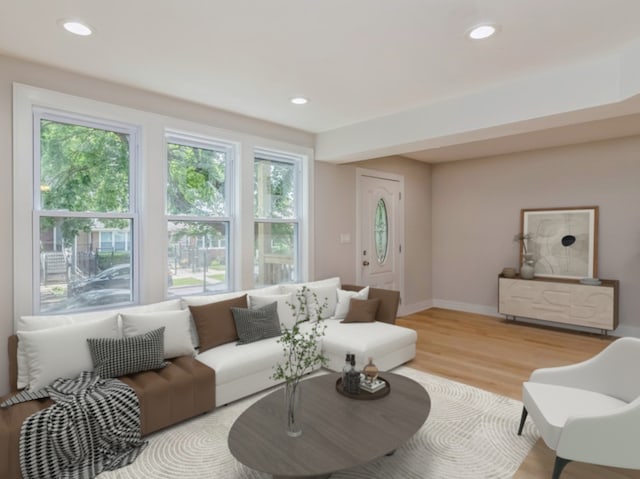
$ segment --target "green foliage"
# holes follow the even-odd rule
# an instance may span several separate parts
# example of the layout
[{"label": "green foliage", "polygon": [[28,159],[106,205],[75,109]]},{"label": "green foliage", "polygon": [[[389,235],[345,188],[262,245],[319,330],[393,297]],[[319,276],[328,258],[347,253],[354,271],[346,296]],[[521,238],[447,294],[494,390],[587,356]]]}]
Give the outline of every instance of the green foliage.
[{"label": "green foliage", "polygon": [[194,147],[180,144],[168,144],[168,160],[169,180],[167,184],[167,208],[169,214],[197,216],[225,216],[226,153],[210,149]]},{"label": "green foliage", "polygon": [[177,228],[171,232],[171,243],[176,244],[182,240],[186,240],[190,243],[196,242],[200,238],[204,238],[204,245],[210,241],[214,241],[226,238],[227,235],[226,230],[227,224],[222,222],[218,222],[184,221],[174,221],[172,222]]},{"label": "green foliage", "polygon": [[[306,374],[312,371],[318,366],[324,366],[327,360],[318,346],[318,341],[325,333],[326,325],[319,319],[324,311],[328,306],[326,300],[321,306],[315,293],[311,294],[312,304],[309,304],[309,289],[304,285],[296,294],[296,304],[287,303],[294,314],[296,320],[294,325],[291,329],[285,328],[283,333],[278,342],[283,346],[284,362],[277,363],[272,378],[276,380],[283,380],[288,383],[296,383]],[[300,324],[311,320],[311,328],[306,332],[301,332]],[[313,321],[312,314],[317,320]],[[316,308],[309,308],[314,304]]]},{"label": "green foliage", "polygon": [[129,264],[131,256],[129,252],[125,251],[120,251],[116,252],[112,252],[104,253],[102,252],[97,254],[97,266],[99,271],[102,271],[111,267],[121,264]]},{"label": "green foliage", "polygon": [[41,156],[40,169],[42,208],[46,210],[92,211],[99,212],[124,212],[129,210],[129,138],[126,134],[78,125],[62,123],[49,120],[41,120]]},{"label": "green foliage", "polygon": [[257,218],[278,218],[283,219],[295,217],[295,176],[296,166],[289,163],[256,158],[254,165],[254,212]]},{"label": "green foliage", "polygon": [[202,285],[203,281],[192,277],[184,277],[182,278],[174,278],[173,281],[173,287],[191,286]]},{"label": "green foliage", "polygon": [[[107,130],[43,119],[40,125],[40,177],[41,209],[46,210],[66,210],[74,212],[125,212],[129,210],[129,152],[130,148],[128,135]],[[59,219],[52,217],[42,217],[41,231],[51,230],[56,225],[60,226],[65,244],[70,245],[78,232],[89,232],[93,227],[93,220],[88,218],[68,218],[58,225]],[[112,220],[113,224],[106,227],[126,228],[129,224],[127,220]]]}]

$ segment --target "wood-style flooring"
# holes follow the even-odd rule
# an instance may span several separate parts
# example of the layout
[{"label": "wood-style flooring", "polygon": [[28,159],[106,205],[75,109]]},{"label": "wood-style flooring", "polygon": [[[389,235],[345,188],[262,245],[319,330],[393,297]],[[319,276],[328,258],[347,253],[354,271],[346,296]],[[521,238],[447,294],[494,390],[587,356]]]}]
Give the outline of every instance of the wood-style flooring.
[{"label": "wood-style flooring", "polygon": [[[406,365],[426,372],[448,378],[505,396],[520,400],[522,382],[526,380],[534,369],[574,363],[591,357],[606,347],[614,338],[594,334],[534,325],[492,317],[436,308],[431,309],[397,319],[397,324],[414,329],[418,334],[416,358]],[[550,479],[555,455],[540,439],[515,475],[514,479]],[[563,471],[561,479],[640,479],[640,471],[604,467],[581,463],[570,463]],[[514,424],[514,441],[517,440],[517,424]]]}]

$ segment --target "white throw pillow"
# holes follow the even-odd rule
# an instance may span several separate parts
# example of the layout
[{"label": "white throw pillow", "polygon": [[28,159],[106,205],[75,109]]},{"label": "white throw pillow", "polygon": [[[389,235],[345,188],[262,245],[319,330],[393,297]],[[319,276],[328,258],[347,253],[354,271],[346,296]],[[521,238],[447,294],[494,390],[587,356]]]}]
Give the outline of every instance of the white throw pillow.
[{"label": "white throw pillow", "polygon": [[334,319],[345,319],[349,309],[351,297],[362,300],[368,300],[369,291],[370,287],[368,286],[358,291],[337,290],[337,303],[335,312]]},{"label": "white throw pillow", "polygon": [[[23,316],[18,319],[17,332],[26,331],[35,331],[54,328],[75,323],[86,319],[91,320],[95,320],[113,317],[116,313],[112,311],[108,312],[103,311],[98,313],[86,313],[75,317],[71,315],[33,316]],[[21,389],[29,386],[30,374],[25,347],[22,341],[19,341],[17,352],[17,367],[18,371],[17,382],[17,387]]]},{"label": "white throw pillow", "polygon": [[[52,328],[70,324],[108,318],[118,314],[118,310],[103,310],[90,312],[62,315],[24,316],[18,319],[16,332],[25,331],[33,331]],[[181,310],[181,299],[173,299],[151,304],[126,308],[126,312],[137,313],[157,311]],[[18,375],[17,378],[17,387],[21,389],[26,387],[29,383],[29,372],[27,360],[23,345],[19,341],[18,345],[17,360]]]},{"label": "white throw pillow", "polygon": [[248,296],[249,302],[249,307],[252,309],[256,309],[270,304],[277,301],[277,310],[280,323],[288,329],[291,329],[295,323],[295,318],[290,305],[293,304],[293,296],[290,292],[283,294],[261,295],[253,294]]},{"label": "white throw pillow", "polygon": [[313,293],[316,294],[318,304],[321,306],[326,302],[327,306],[322,312],[321,319],[325,319],[334,315],[337,302],[337,290],[341,287],[340,277],[335,277],[322,280],[297,284],[287,284],[281,285],[282,292],[291,292],[294,296],[293,300],[296,301],[296,293],[305,285],[308,289],[308,303],[310,307],[310,315],[312,321],[318,319],[315,313],[316,309],[316,305],[313,299]]},{"label": "white throw pillow", "polygon": [[188,310],[179,310],[177,311],[164,311],[135,314],[125,313],[121,313],[122,326],[124,337],[128,337],[137,336],[159,328],[164,326],[164,358],[167,359],[188,355],[192,356],[196,353],[192,342],[190,314]]},{"label": "white throw pillow", "polygon": [[243,296],[247,292],[241,291],[237,291],[233,292],[211,295],[200,295],[186,296],[181,299],[186,310],[190,306],[200,306],[236,298]]},{"label": "white throw pillow", "polygon": [[[308,303],[312,312],[316,311],[317,306],[323,306],[326,301],[326,306],[322,311],[320,319],[325,319],[334,316],[337,303],[337,290],[341,287],[340,278],[336,277],[325,280],[310,283],[306,284],[309,290],[308,295]],[[317,303],[313,300],[313,295],[315,292]]]},{"label": "white throw pillow", "polygon": [[146,313],[162,311],[176,311],[182,309],[182,304],[181,299],[177,298],[155,303],[144,305],[128,307],[123,309],[118,309],[118,313]]},{"label": "white throw pillow", "polygon": [[29,374],[28,390],[35,391],[48,386],[58,378],[74,378],[84,371],[93,371],[93,364],[87,340],[89,338],[119,338],[117,315],[99,320],[82,322],[33,331],[18,331],[19,342],[23,344],[28,364]]}]

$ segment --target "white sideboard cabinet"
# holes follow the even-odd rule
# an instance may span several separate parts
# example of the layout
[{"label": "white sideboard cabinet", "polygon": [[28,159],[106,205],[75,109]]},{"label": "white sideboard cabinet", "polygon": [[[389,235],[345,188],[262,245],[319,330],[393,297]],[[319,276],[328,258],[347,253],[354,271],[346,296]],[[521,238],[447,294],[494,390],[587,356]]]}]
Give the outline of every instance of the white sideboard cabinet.
[{"label": "white sideboard cabinet", "polygon": [[566,324],[595,328],[605,332],[614,330],[618,324],[618,280],[602,280],[602,285],[591,285],[583,284],[576,280],[541,278],[537,277],[533,279],[507,278],[501,275],[498,280],[499,284],[498,312],[514,319],[518,317],[549,321]]}]

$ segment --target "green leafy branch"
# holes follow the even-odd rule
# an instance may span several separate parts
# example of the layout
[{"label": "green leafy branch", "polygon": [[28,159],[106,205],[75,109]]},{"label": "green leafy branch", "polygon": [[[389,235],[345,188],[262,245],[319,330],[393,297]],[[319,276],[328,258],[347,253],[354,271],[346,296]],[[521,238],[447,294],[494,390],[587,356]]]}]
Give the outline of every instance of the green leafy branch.
[{"label": "green leafy branch", "polygon": [[[327,361],[318,345],[318,341],[325,333],[326,325],[320,320],[322,313],[328,306],[326,297],[323,305],[319,303],[316,293],[311,292],[305,285],[296,293],[296,304],[287,303],[291,309],[295,318],[295,323],[291,329],[286,328],[278,341],[283,347],[284,361],[276,364],[272,380],[283,380],[288,383],[298,382],[303,376],[309,373],[319,366],[324,366]],[[300,325],[305,322],[310,322],[311,326],[306,332],[301,332]]]}]

